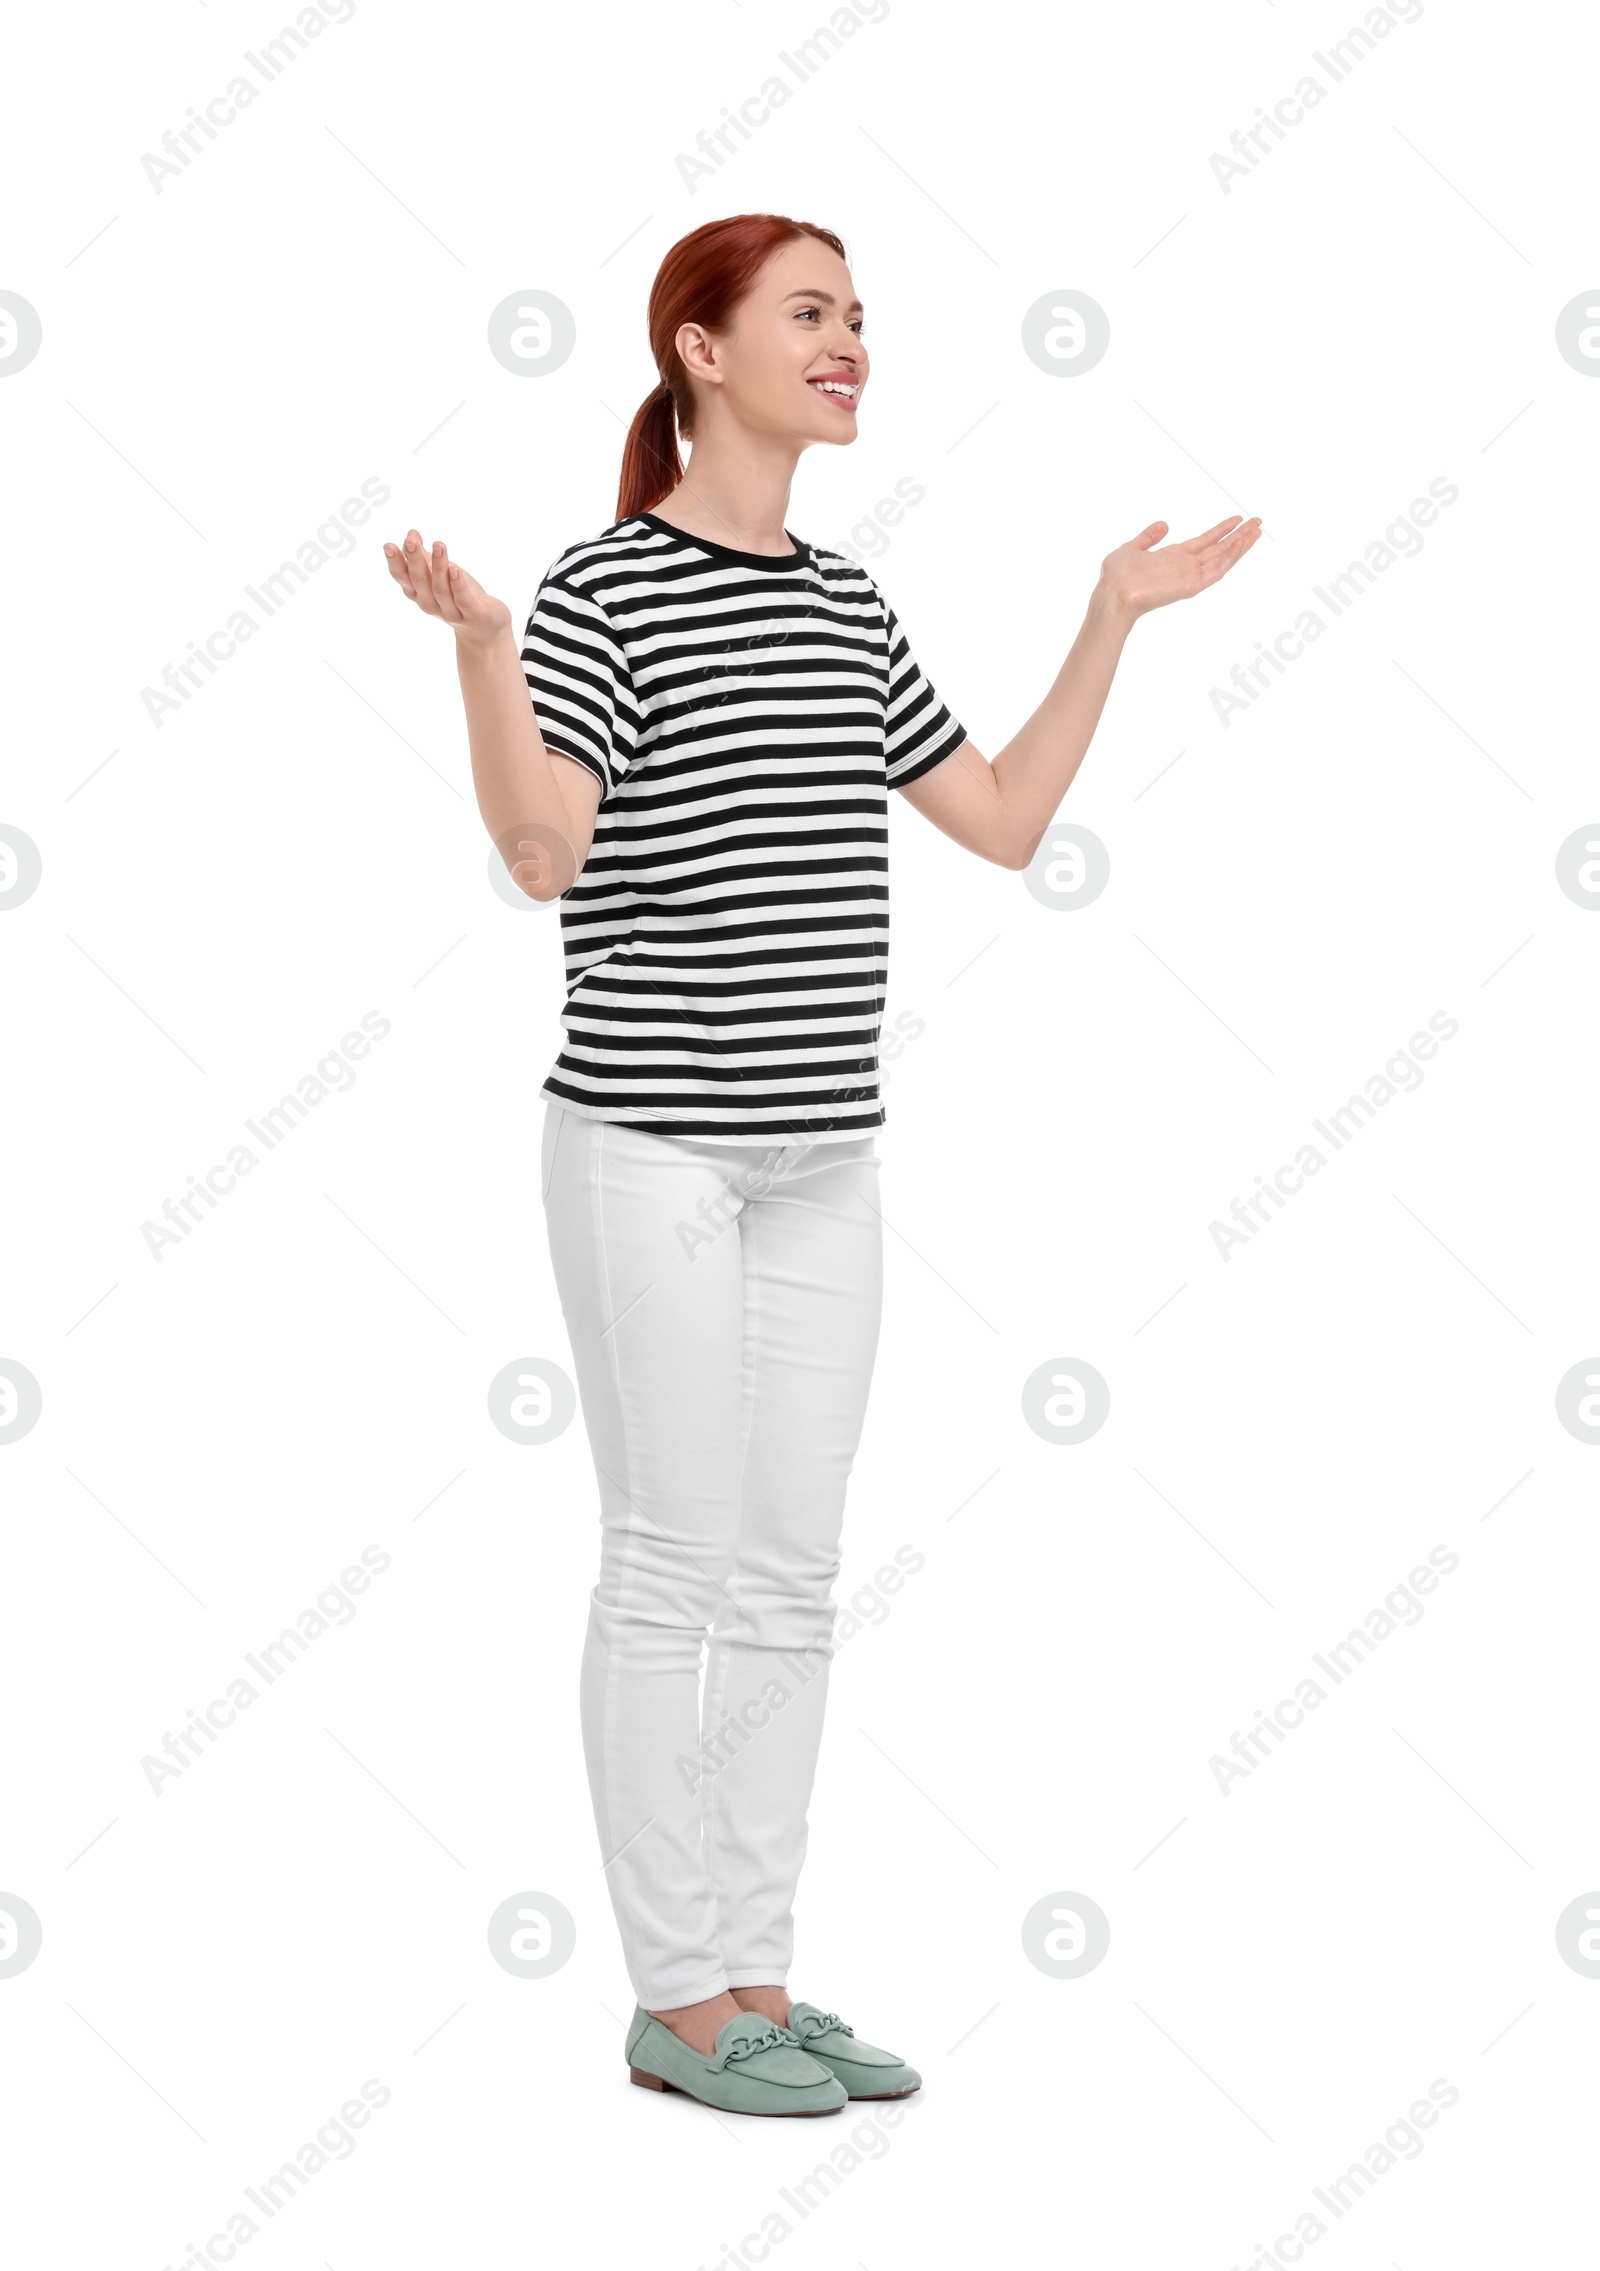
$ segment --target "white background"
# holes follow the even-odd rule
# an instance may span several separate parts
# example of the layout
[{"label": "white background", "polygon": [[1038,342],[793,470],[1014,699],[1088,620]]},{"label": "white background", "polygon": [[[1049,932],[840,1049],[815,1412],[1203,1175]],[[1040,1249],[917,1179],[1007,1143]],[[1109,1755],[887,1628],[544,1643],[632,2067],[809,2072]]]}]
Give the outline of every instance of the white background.
[{"label": "white background", "polygon": [[[1556,886],[1557,847],[1594,820],[1594,380],[1556,352],[1558,311],[1594,287],[1594,28],[1575,5],[1519,11],[1429,0],[1225,192],[1209,163],[1363,14],[1310,0],[1064,12],[896,0],[692,189],[677,162],[828,16],[781,3],[438,10],[360,0],[158,193],[140,164],[290,19],[246,1],[28,14],[12,31],[3,285],[40,311],[42,351],[5,384],[9,731],[0,819],[40,847],[41,887],[0,924],[10,1103],[0,1353],[40,1382],[39,1423],[2,1450],[5,1728],[0,1886],[42,1919],[38,1960],[0,1984],[0,2122],[20,2261],[160,2271],[203,2242],[371,2076],[390,2101],[239,2254],[282,2271],[495,2262],[702,2267],[733,2261],[1246,2266],[1438,2079],[1459,2097],[1307,2254],[1382,2271],[1553,2259],[1589,2221],[1600,1987],[1557,1953],[1556,1916],[1600,1881],[1594,1778],[1597,1452],[1557,1420],[1556,1381],[1595,1354],[1595,915]],[[651,383],[644,300],[668,245],[714,214],[770,208],[839,230],[865,305],[874,376],[855,444],[802,460],[788,525],[864,552],[941,695],[992,756],[1049,688],[1106,551],[1160,516],[1179,534],[1259,511],[1268,534],[1219,589],[1139,624],[1063,817],[1104,842],[1112,874],[1093,906],[1055,910],[894,803],[891,1000],[927,1028],[892,1066],[881,1146],[889,1292],[840,1597],[908,1544],[926,1564],[836,1662],[791,1985],[917,2062],[927,2086],[898,2129],[731,2121],[626,2087],[619,2028],[630,2007],[581,1771],[575,1677],[599,1534],[583,1426],[529,1449],[490,1425],[487,1382],[521,1358],[571,1365],[537,1203],[538,1091],[560,1040],[556,916],[491,890],[448,635],[402,603],[379,548],[414,522],[520,611],[557,553],[612,520],[624,426]],[[158,1797],[140,1766],[369,1545],[392,1557],[358,1606]],[[338,1092],[157,1261],[142,1229],[372,1010],[393,1028]],[[1441,476],[1460,498],[1246,713],[1220,723],[1210,696]],[[371,477],[393,493],[372,524],[158,726],[142,698]],[[1460,1030],[1343,1151],[1227,1260],[1209,1231],[1441,1010]],[[1440,1545],[1460,1564],[1278,1750],[1224,1793],[1211,1763]],[[533,287],[573,310],[577,350],[546,378],[512,375],[487,352],[489,310]],[[533,1889],[571,1911],[576,1953],[545,1980],[514,1979],[488,1953],[489,1913]],[[1021,346],[1024,311],[1067,287],[1107,310],[1111,350],[1091,373],[1041,371]],[[1058,1891],[1104,1908],[1110,1952],[1078,1980],[1029,1962],[1021,1919]],[[1105,1376],[1110,1418],[1076,1447],[1028,1427],[1021,1383],[1062,1358]],[[782,2198],[850,2133],[860,2158],[809,2217]],[[899,479],[926,489],[885,546],[862,530]]]}]

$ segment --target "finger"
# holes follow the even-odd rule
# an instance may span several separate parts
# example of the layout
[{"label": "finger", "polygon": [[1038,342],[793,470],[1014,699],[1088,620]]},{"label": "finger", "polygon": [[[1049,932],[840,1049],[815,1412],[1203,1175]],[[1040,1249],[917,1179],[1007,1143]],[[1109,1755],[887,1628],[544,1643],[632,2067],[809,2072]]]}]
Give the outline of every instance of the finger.
[{"label": "finger", "polygon": [[439,612],[431,571],[431,554],[416,530],[412,529],[407,535],[403,549],[413,594],[422,610],[434,615]]},{"label": "finger", "polygon": [[434,549],[433,571],[435,590],[442,615],[452,623],[463,620],[453,582],[455,569],[449,558],[447,547],[443,540],[438,540]]},{"label": "finger", "polygon": [[1235,527],[1240,523],[1242,516],[1232,515],[1201,534],[1182,543],[1181,548],[1196,553],[1213,543],[1227,531]]},{"label": "finger", "polygon": [[1213,581],[1229,570],[1255,543],[1262,533],[1261,522],[1257,519],[1236,530],[1222,540],[1210,557],[1206,566],[1206,581]]},{"label": "finger", "polygon": [[457,563],[450,562],[450,575],[452,596],[462,619],[466,620],[480,610],[487,595],[471,574]]},{"label": "finger", "polygon": [[1226,524],[1224,533],[1205,543],[1199,555],[1206,559],[1219,552],[1226,556],[1233,556],[1241,547],[1250,543],[1261,533],[1261,521],[1258,515],[1247,521],[1238,521]]},{"label": "finger", "polygon": [[422,566],[426,556],[420,533],[413,528],[408,530],[401,544],[401,563],[410,595],[420,606],[427,607],[431,600],[431,591]]},{"label": "finger", "polygon": [[383,547],[389,571],[406,598],[414,601],[415,594],[403,551],[399,546],[386,541]]},{"label": "finger", "polygon": [[1148,550],[1168,531],[1169,524],[1159,520],[1150,524],[1137,535],[1129,540],[1132,545]]},{"label": "finger", "polygon": [[451,606],[448,584],[448,562],[444,541],[436,539],[425,555],[427,573],[434,602],[441,614],[447,614]]},{"label": "finger", "polygon": [[1262,524],[1260,518],[1256,516],[1233,530],[1223,537],[1219,548],[1229,563],[1240,556],[1253,545],[1262,532]]}]

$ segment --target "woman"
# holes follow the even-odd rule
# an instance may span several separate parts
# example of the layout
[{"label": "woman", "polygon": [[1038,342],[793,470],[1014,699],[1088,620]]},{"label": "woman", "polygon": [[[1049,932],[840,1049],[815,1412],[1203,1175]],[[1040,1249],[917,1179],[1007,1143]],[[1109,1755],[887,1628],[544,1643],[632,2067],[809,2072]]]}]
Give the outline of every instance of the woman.
[{"label": "woman", "polygon": [[808,445],[853,441],[870,363],[844,246],[832,232],[777,215],[712,220],[670,249],[650,293],[649,342],[661,379],[629,429],[614,524],[559,554],[543,579],[519,649],[509,609],[415,530],[385,554],[405,595],[453,627],[479,810],[523,889],[561,904],[567,987],[564,1045],[545,1085],[541,1177],[552,1256],[601,1493],[603,1533],[579,1693],[584,1746],[608,1882],[638,2005],[625,2044],[633,2081],[750,2114],[814,2114],[919,2088],[917,2072],[818,2005],[789,2000],[792,1912],[827,1685],[843,1505],[876,1351],[881,1297],[878,1038],[887,982],[887,789],[981,859],[1027,867],[1089,745],[1132,622],[1215,582],[1256,542],[1260,523],[1233,516],[1189,542],[1162,546],[1159,521],[1107,556],[1078,635],[1042,704],[992,762],[980,754],[919,669],[893,610],[863,568],[786,530],[793,470]]}]

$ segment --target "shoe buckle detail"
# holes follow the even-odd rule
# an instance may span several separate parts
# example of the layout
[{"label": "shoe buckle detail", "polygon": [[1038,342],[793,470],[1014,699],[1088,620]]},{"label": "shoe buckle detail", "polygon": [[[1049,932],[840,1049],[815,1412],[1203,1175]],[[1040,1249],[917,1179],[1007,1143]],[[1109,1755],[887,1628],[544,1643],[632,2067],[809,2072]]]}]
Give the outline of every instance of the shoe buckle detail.
[{"label": "shoe buckle detail", "polygon": [[841,2020],[836,2013],[830,2012],[823,2014],[812,2012],[803,2015],[796,2030],[798,2039],[803,2042],[812,2040],[831,2032],[836,2032],[853,2037],[853,2028]]},{"label": "shoe buckle detail", "polygon": [[722,2055],[724,2065],[732,2064],[786,2043],[797,2044],[799,2039],[788,2028],[768,2020],[759,2032],[749,2033],[731,2042]]}]

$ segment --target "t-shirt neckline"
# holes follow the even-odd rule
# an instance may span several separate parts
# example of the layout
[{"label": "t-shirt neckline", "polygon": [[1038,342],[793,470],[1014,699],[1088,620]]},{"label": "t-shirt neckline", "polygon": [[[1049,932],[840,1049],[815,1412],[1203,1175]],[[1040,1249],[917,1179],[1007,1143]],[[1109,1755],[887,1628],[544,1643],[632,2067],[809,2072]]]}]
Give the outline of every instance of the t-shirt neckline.
[{"label": "t-shirt neckline", "polygon": [[720,545],[697,535],[692,535],[651,512],[642,512],[632,516],[650,527],[703,551],[715,559],[763,570],[788,570],[809,563],[811,554],[810,545],[785,529],[796,550],[788,555],[755,554]]}]

